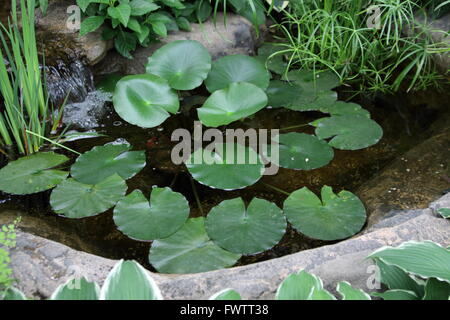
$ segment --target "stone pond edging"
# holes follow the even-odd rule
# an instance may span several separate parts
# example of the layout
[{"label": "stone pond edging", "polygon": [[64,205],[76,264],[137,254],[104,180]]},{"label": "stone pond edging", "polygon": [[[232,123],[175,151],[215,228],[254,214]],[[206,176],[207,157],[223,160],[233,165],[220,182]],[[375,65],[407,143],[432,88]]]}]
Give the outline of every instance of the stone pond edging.
[{"label": "stone pond edging", "polygon": [[[367,282],[373,274],[370,261],[364,259],[368,254],[383,246],[396,246],[405,241],[414,240],[418,241],[431,240],[445,246],[450,246],[450,220],[438,217],[436,210],[442,207],[450,207],[450,193],[432,203],[427,209],[403,211],[373,226],[362,235],[339,243],[305,251],[283,257],[246,266],[188,275],[166,275],[150,273],[160,287],[165,299],[206,299],[214,293],[225,288],[232,288],[238,291],[244,299],[273,299],[277,286],[290,274],[305,269],[321,277],[329,290],[333,292],[338,281],[348,281],[356,287],[367,290]],[[49,297],[56,287],[75,275],[79,276],[84,275],[90,280],[101,284],[116,261],[77,251],[59,243],[19,231],[17,235],[17,246],[10,251],[14,276],[18,281],[17,286],[30,298],[44,299]]]}]

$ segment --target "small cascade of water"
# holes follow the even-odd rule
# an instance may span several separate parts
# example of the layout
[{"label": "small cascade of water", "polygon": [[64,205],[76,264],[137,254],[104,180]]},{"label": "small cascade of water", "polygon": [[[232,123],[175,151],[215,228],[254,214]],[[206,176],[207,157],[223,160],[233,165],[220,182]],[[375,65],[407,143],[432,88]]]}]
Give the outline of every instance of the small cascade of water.
[{"label": "small cascade of water", "polygon": [[80,60],[76,60],[68,62],[62,60],[58,60],[54,64],[45,67],[45,71],[47,88],[50,99],[54,106],[60,106],[68,95],[67,103],[74,103],[83,102],[91,91],[94,90],[94,85],[93,76],[89,68]]}]

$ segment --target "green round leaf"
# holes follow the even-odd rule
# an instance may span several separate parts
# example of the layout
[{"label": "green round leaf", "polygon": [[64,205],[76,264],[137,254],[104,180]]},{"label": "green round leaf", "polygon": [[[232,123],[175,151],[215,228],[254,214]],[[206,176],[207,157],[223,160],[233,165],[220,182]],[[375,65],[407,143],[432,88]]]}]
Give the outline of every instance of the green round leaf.
[{"label": "green round leaf", "polygon": [[367,116],[365,117],[370,118],[370,113],[359,105],[355,103],[348,102],[342,101],[336,101],[336,102],[330,105],[324,107],[320,109],[321,112],[328,113],[333,116],[356,115]]},{"label": "green round leaf", "polygon": [[315,133],[318,138],[323,139],[333,138],[329,142],[330,145],[338,149],[345,150],[356,150],[366,148],[379,142],[383,135],[383,129],[374,121],[368,118],[364,115],[346,115],[344,116],[336,116],[325,118],[313,123],[316,127]]},{"label": "green round leaf", "polygon": [[206,232],[204,224],[204,217],[189,219],[183,227],[174,234],[165,239],[154,241],[150,250],[149,261],[159,272],[180,274],[187,273],[199,273],[233,266],[242,255],[229,252],[219,247],[210,240]]},{"label": "green round leaf", "polygon": [[269,86],[270,75],[263,63],[252,57],[241,55],[229,55],[231,56],[226,56],[214,62],[210,73],[205,82],[208,91],[212,93],[218,90],[226,88],[229,84],[239,82],[246,82],[251,83],[264,90]]},{"label": "green round leaf", "polygon": [[283,61],[283,54],[275,54],[285,49],[283,46],[278,46],[274,44],[265,44],[258,49],[258,54],[255,58],[262,62],[269,70],[280,75],[284,73],[288,67],[287,63]]},{"label": "green round leaf", "polygon": [[322,72],[318,72],[303,70],[296,70],[288,73],[284,80],[293,81],[300,85],[303,88],[308,91],[312,90],[319,91],[327,91],[332,89],[338,87],[340,83],[340,79],[334,72],[330,71]]},{"label": "green round leaf", "polygon": [[90,185],[79,182],[72,178],[64,181],[53,190],[50,199],[50,203],[53,209],[56,213],[61,214],[69,218],[83,218],[97,215],[111,208],[125,195],[127,188],[125,181],[118,175],[114,175],[95,185]]},{"label": "green round leaf", "polygon": [[158,75],[167,80],[171,88],[179,90],[191,90],[200,86],[206,78],[211,68],[211,57],[206,48],[197,41],[185,40],[178,40],[165,45],[156,51],[149,59],[146,67],[147,73]]},{"label": "green round leaf", "polygon": [[148,75],[140,75],[126,76],[117,83],[113,99],[114,107],[119,116],[129,123],[145,128],[150,128],[155,127],[163,123],[170,115],[170,113],[174,114],[178,112],[179,108],[179,100],[175,91],[170,88],[166,80],[154,75],[146,74]]},{"label": "green round leaf", "polygon": [[313,170],[327,165],[334,158],[334,152],[327,142],[319,139],[315,136],[302,133],[288,133],[279,135],[279,165],[284,168],[303,170]]},{"label": "green round leaf", "polygon": [[276,245],[281,239],[285,233],[287,225],[286,221],[281,209],[276,206],[275,204],[265,200],[256,198],[251,201],[246,209],[243,198],[236,198],[231,200],[225,200],[211,210],[206,219],[205,226],[209,236],[217,245],[229,251],[246,255],[259,253],[269,249]]},{"label": "green round leaf", "polygon": [[28,156],[19,159],[11,162],[0,170],[0,190],[7,193],[20,195],[38,193],[52,188],[68,177],[68,172],[64,171],[51,169],[69,160],[66,156],[50,152],[38,153]]},{"label": "green round leaf", "polygon": [[261,178],[264,171],[264,166],[260,157],[254,150],[236,143],[226,143],[224,144],[216,144],[214,150],[203,149],[199,149],[192,153],[186,164],[188,170],[194,179],[203,184],[213,188],[228,190],[240,189],[251,185],[255,183]]},{"label": "green round leaf", "polygon": [[215,92],[209,97],[201,108],[197,109],[200,121],[206,126],[213,127],[217,127],[222,125],[226,125],[235,121],[249,116],[264,108],[267,104],[267,97],[263,90],[250,83],[232,83],[226,88]]},{"label": "green round leaf", "polygon": [[302,101],[304,94],[303,89],[298,85],[284,81],[278,80],[271,80],[269,86],[267,89],[268,102],[269,106],[274,107],[284,107],[288,108],[290,107],[294,107],[299,104],[299,101]]},{"label": "green round leaf", "polygon": [[330,187],[324,186],[321,193],[322,199],[321,201],[315,194],[305,187],[292,193],[284,202],[284,211],[290,223],[300,232],[313,239],[328,240],[337,240],[347,238],[355,234],[361,230],[365,223],[366,219],[366,211],[363,204],[357,196],[347,191],[342,191],[336,196]]},{"label": "green round leaf", "polygon": [[131,238],[139,240],[146,241],[165,238],[171,235],[181,228],[188,218],[190,210],[188,202],[182,194],[174,192],[169,188],[154,188],[151,195],[150,204],[140,190],[136,190],[129,194],[116,205],[113,218],[119,230]]},{"label": "green round leaf", "polygon": [[129,151],[132,146],[125,144],[116,145],[112,144],[107,144],[102,146],[96,146],[91,150],[81,155],[71,167],[71,176],[80,182],[87,184],[95,184],[102,181],[116,173],[125,180],[126,180],[134,176],[145,167],[146,163],[145,151]]}]

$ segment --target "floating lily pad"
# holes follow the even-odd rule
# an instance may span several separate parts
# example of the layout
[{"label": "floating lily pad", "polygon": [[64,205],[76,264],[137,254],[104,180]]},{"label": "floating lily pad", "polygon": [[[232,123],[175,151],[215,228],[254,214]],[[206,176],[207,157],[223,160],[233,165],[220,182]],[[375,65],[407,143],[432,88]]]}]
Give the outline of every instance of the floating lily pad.
[{"label": "floating lily pad", "polygon": [[328,113],[333,116],[356,115],[367,116],[365,117],[370,118],[370,112],[364,109],[359,105],[355,103],[348,102],[342,101],[336,101],[336,102],[321,109],[320,110],[321,112]]},{"label": "floating lily pad", "polygon": [[224,144],[216,144],[215,150],[199,149],[194,152],[186,162],[187,169],[195,180],[209,187],[226,190],[231,190],[240,189],[254,184],[261,178],[264,170],[264,166],[260,157],[254,150],[236,143],[226,143]]},{"label": "floating lily pad", "polygon": [[226,56],[214,62],[210,73],[205,82],[208,91],[212,93],[218,90],[226,88],[232,83],[243,82],[251,83],[264,90],[269,86],[270,75],[263,63],[252,57],[244,55],[229,55],[231,56]]},{"label": "floating lily pad", "polygon": [[338,76],[332,71],[318,72],[303,70],[297,70],[289,72],[284,78],[282,79],[295,82],[308,91],[314,90],[317,91],[326,91],[330,90],[339,86],[340,80]]},{"label": "floating lily pad", "polygon": [[179,109],[179,100],[175,91],[171,89],[166,80],[154,75],[146,74],[148,75],[137,75],[127,76],[123,78],[117,83],[113,99],[114,107],[119,116],[129,123],[145,128],[150,128],[155,127],[163,123],[171,114],[175,114]]},{"label": "floating lily pad", "polygon": [[211,69],[211,56],[205,47],[197,41],[187,40],[178,40],[165,45],[156,51],[149,59],[146,67],[147,73],[154,74],[166,79],[171,87],[178,90],[191,90],[200,86],[207,77]]},{"label": "floating lily pad", "polygon": [[69,218],[81,218],[93,216],[101,213],[111,208],[125,195],[127,188],[125,181],[118,175],[114,175],[95,185],[90,185],[79,182],[72,178],[64,181],[53,190],[50,199],[50,203],[53,209],[56,213],[61,214]]},{"label": "floating lily pad", "polygon": [[80,182],[87,184],[95,184],[102,181],[116,173],[125,180],[129,179],[134,176],[145,167],[146,163],[145,151],[129,151],[132,147],[127,144],[107,144],[102,146],[96,146],[91,150],[79,156],[75,163],[71,168],[71,176]]},{"label": "floating lily pad", "polygon": [[73,278],[69,280],[64,284],[58,287],[53,293],[50,299],[53,300],[99,300],[100,289],[98,285],[94,282],[90,282],[84,277],[77,279]]},{"label": "floating lily pad", "polygon": [[262,62],[269,70],[273,72],[278,74],[282,74],[287,70],[288,64],[284,62],[282,54],[274,54],[284,49],[282,46],[273,44],[265,44],[258,49],[258,54],[255,58]]},{"label": "floating lily pad", "polygon": [[150,204],[140,190],[135,190],[120,201],[118,203],[114,210],[114,220],[119,230],[131,238],[144,241],[166,238],[181,228],[188,218],[190,209],[187,201],[183,195],[173,191],[169,188],[154,188],[151,195]]},{"label": "floating lily pad", "polygon": [[327,139],[332,138],[329,142],[330,145],[338,149],[345,150],[356,150],[369,147],[379,142],[383,135],[383,129],[374,121],[363,115],[347,115],[343,116],[335,116],[321,119],[310,124],[316,126],[315,132],[317,137],[321,139]]},{"label": "floating lily pad", "polygon": [[237,262],[241,255],[229,252],[219,247],[211,241],[206,232],[204,224],[204,217],[188,219],[185,225],[179,230],[168,238],[154,241],[150,250],[149,261],[159,272],[180,274],[187,273],[199,273],[233,266]]},{"label": "floating lily pad", "polygon": [[134,261],[128,261],[120,260],[109,273],[101,289],[100,296],[100,300],[163,300],[160,290],[153,279],[145,269],[141,265]]},{"label": "floating lily pad", "polygon": [[261,199],[256,198],[251,201],[247,209],[241,197],[229,200],[225,200],[211,210],[206,219],[205,226],[209,236],[217,245],[229,251],[246,255],[259,253],[269,249],[276,245],[281,239],[285,233],[287,225],[286,220],[281,209],[277,207],[274,203]]},{"label": "floating lily pad", "polygon": [[302,88],[294,83],[290,83],[285,81],[277,80],[271,80],[269,86],[266,91],[268,98],[268,102],[269,106],[274,107],[285,107],[287,108],[295,106],[299,104],[299,101],[302,101],[304,93]]},{"label": "floating lily pad", "polygon": [[334,157],[334,152],[327,142],[319,139],[315,136],[302,133],[288,133],[279,135],[279,165],[284,168],[300,170],[313,170],[327,165]]},{"label": "floating lily pad", "polygon": [[261,89],[254,85],[249,83],[232,83],[226,88],[215,92],[209,97],[201,108],[197,109],[200,121],[206,126],[215,127],[228,124],[238,120],[252,115],[265,107],[268,101],[265,92]]},{"label": "floating lily pad", "polygon": [[67,178],[68,172],[59,170],[51,169],[64,163],[69,160],[66,156],[50,152],[43,153],[37,153],[29,156],[23,157],[15,161],[11,162],[0,170],[0,190],[7,193],[20,195],[38,193],[52,188]]},{"label": "floating lily pad", "polygon": [[322,201],[315,194],[305,187],[292,193],[284,202],[284,211],[290,223],[300,232],[313,239],[326,240],[330,241],[348,238],[361,230],[365,223],[366,219],[366,211],[360,199],[353,194],[347,191],[341,191],[338,195],[334,194],[331,187],[325,186],[321,190]]}]

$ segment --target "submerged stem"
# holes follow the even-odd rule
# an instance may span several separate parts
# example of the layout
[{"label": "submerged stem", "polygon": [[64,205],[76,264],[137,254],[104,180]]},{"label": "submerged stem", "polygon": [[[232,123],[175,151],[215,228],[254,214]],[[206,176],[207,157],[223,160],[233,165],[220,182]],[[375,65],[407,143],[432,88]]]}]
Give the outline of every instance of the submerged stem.
[{"label": "submerged stem", "polygon": [[289,130],[298,128],[302,127],[309,126],[309,123],[305,124],[297,125],[293,126],[279,129],[280,131],[283,130]]},{"label": "submerged stem", "polygon": [[204,216],[203,210],[201,204],[200,199],[197,192],[193,178],[190,175],[190,180],[193,191],[196,201],[198,208],[202,216]]},{"label": "submerged stem", "polygon": [[272,189],[288,196],[291,194],[283,190],[269,184],[265,183],[264,184],[264,185]]}]

